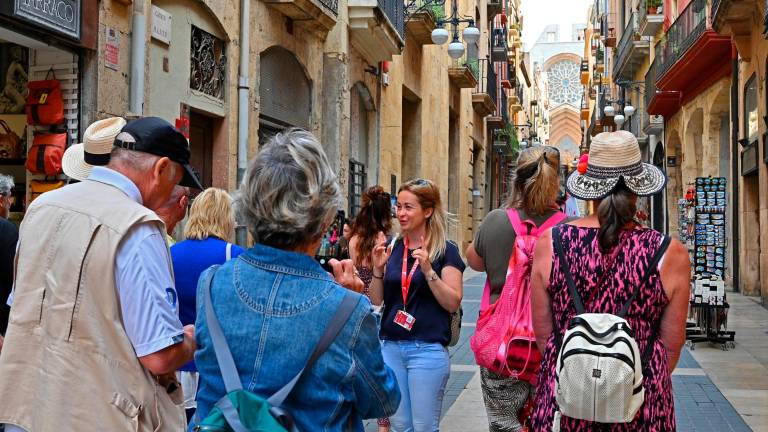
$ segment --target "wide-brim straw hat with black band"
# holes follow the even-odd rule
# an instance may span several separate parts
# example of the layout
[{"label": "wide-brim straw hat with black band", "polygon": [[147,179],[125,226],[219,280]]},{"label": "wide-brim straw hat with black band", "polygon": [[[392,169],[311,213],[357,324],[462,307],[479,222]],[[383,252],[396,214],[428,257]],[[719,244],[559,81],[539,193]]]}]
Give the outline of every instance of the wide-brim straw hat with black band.
[{"label": "wide-brim straw hat with black band", "polygon": [[639,196],[650,196],[662,191],[667,181],[666,175],[656,166],[642,162],[640,148],[636,137],[629,131],[602,132],[593,138],[590,147],[586,171],[582,174],[577,170],[570,175],[567,181],[567,188],[571,195],[584,200],[599,200],[610,194],[622,180],[628,189]]},{"label": "wide-brim straw hat with black band", "polygon": [[78,181],[82,181],[88,178],[94,166],[102,166],[108,164],[110,159],[110,154],[113,148],[115,138],[126,124],[126,120],[120,117],[113,117],[94,122],[85,130],[83,143],[75,144],[69,147],[65,152],[62,159],[62,169],[66,175]]}]

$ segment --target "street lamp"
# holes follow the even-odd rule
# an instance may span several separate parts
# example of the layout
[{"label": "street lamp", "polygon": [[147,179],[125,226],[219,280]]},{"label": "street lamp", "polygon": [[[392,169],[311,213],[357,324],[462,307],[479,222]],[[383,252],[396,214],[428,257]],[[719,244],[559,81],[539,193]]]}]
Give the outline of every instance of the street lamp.
[{"label": "street lamp", "polygon": [[[434,44],[439,45],[443,45],[448,41],[452,34],[452,40],[448,47],[448,53],[451,58],[458,59],[464,55],[465,51],[464,45],[459,38],[459,25],[463,23],[468,24],[468,27],[463,30],[462,35],[464,42],[469,45],[476,43],[480,37],[480,30],[476,27],[473,19],[469,18],[460,18],[457,7],[459,1],[455,0],[452,3],[452,14],[444,19],[438,19],[436,25],[437,27],[432,31],[431,38]],[[441,2],[425,2],[425,4],[435,5],[436,4],[444,4],[445,0]],[[442,27],[446,24],[451,24],[451,32]]]}]

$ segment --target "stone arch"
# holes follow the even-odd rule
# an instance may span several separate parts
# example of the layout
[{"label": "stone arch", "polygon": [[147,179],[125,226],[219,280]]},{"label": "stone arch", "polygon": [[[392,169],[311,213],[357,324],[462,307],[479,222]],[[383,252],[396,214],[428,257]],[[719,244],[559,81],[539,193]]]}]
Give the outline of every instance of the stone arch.
[{"label": "stone arch", "polygon": [[731,157],[729,148],[730,136],[730,80],[723,80],[716,88],[716,93],[711,103],[707,108],[704,129],[704,138],[707,144],[704,148],[705,152],[704,157],[705,175],[718,176],[727,176],[729,172],[730,158]]},{"label": "stone arch", "polygon": [[[550,132],[549,143],[555,146],[566,145],[561,150],[569,154],[563,154],[562,161],[568,161],[578,156],[579,152],[578,148],[582,138],[582,133],[580,125],[580,111],[566,103],[553,109],[550,113]],[[568,143],[574,143],[573,147]]]},{"label": "stone arch", "polygon": [[287,127],[300,127],[306,129],[310,129],[312,101],[312,82],[306,68],[299,60],[294,53],[283,47],[275,45],[268,48],[260,53],[259,81],[260,111],[260,123],[270,129],[281,129]]},{"label": "stone arch", "polygon": [[546,71],[554,64],[560,61],[570,61],[580,63],[582,59],[582,57],[576,54],[572,53],[559,53],[545,60],[542,70]]},{"label": "stone arch", "polygon": [[697,176],[703,175],[703,135],[704,113],[703,108],[699,107],[694,109],[688,117],[687,121],[684,126],[685,129],[683,145],[683,178],[686,183],[694,182]]}]

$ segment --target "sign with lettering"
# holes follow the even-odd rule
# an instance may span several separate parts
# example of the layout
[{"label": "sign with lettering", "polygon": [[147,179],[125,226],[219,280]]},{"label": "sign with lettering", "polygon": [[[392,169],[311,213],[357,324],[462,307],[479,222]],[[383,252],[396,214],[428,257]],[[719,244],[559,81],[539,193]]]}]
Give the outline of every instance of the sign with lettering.
[{"label": "sign with lettering", "polygon": [[152,27],[151,34],[152,38],[156,39],[166,44],[170,44],[172,32],[172,15],[166,11],[156,6],[152,6]]},{"label": "sign with lettering", "polygon": [[81,0],[14,0],[14,7],[13,14],[28,21],[74,38],[80,39],[80,28]]},{"label": "sign with lettering", "polygon": [[119,70],[119,54],[120,36],[118,31],[113,27],[106,26],[104,58],[106,67],[116,71]]}]

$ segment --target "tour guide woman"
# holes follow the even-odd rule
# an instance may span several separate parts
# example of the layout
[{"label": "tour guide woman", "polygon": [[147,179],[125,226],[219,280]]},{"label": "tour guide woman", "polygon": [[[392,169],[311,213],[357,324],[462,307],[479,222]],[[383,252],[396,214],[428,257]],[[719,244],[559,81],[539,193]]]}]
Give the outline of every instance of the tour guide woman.
[{"label": "tour guide woman", "polygon": [[400,187],[397,198],[397,215],[401,228],[402,237],[392,247],[383,242],[374,247],[373,260],[373,279],[370,289],[372,303],[378,305],[384,302],[380,335],[383,342],[382,350],[385,362],[395,372],[402,397],[398,410],[390,419],[394,431],[432,432],[438,429],[444,391],[450,372],[449,356],[446,346],[449,342],[451,314],[459,309],[463,295],[462,276],[465,266],[455,245],[446,240],[446,216],[442,208],[439,189],[429,180],[417,179],[408,182]]}]

